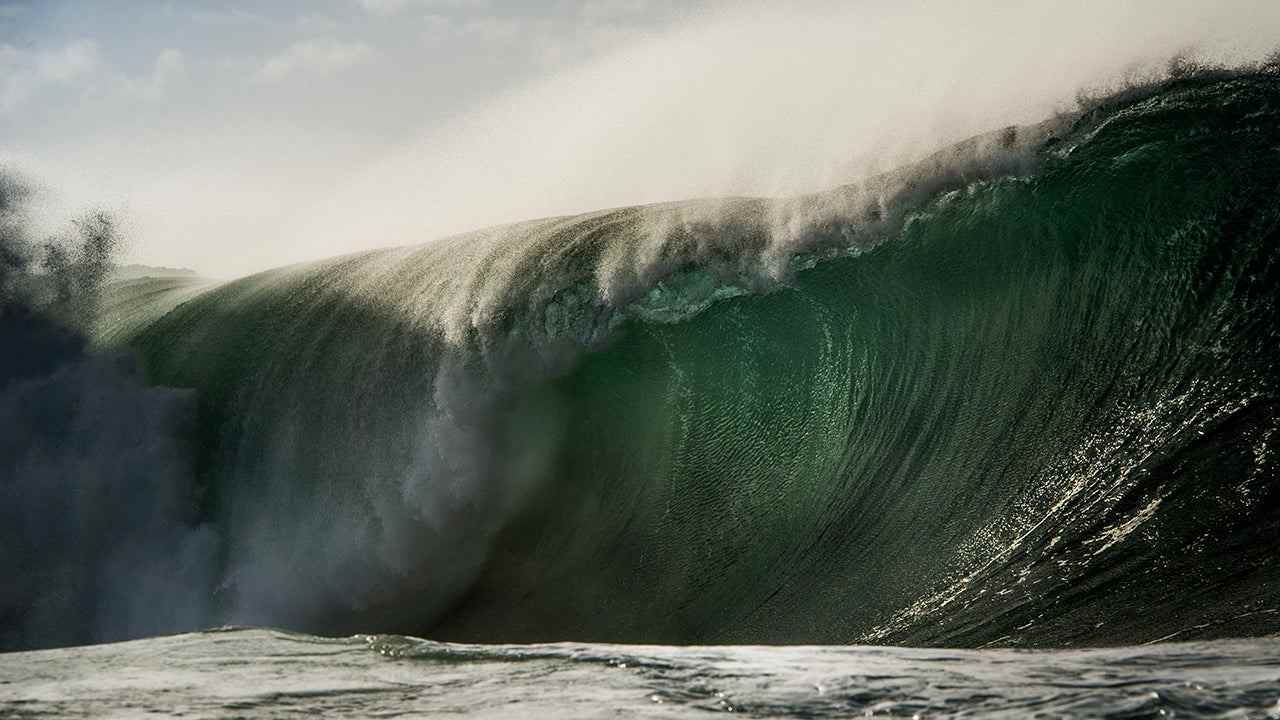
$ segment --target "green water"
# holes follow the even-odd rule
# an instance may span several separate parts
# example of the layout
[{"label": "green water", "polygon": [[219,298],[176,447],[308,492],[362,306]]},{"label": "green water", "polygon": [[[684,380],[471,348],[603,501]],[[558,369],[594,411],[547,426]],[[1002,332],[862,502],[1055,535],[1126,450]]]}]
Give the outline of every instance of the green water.
[{"label": "green water", "polygon": [[[270,272],[202,291],[139,285],[118,289],[101,336],[139,351],[154,382],[199,389],[203,513],[223,528],[225,579],[218,595],[227,617],[322,632],[391,631],[479,641],[563,640],[683,643],[1106,644],[1275,633],[1280,627],[1273,556],[1280,527],[1277,487],[1280,192],[1280,78],[1191,79],[1095,111],[1030,149],[1016,172],[958,173],[923,196],[896,185],[845,188],[802,201],[730,200],[634,208],[526,223],[416,247],[374,252]],[[779,235],[780,219],[800,220],[801,232]],[[887,215],[867,208],[894,199]]]}]

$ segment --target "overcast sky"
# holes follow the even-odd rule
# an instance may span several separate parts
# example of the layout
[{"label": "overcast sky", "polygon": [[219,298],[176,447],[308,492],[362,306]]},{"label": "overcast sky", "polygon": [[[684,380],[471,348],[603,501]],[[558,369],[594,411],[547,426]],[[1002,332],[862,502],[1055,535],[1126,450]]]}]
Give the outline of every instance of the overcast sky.
[{"label": "overcast sky", "polygon": [[0,165],[19,169],[47,186],[50,215],[95,203],[120,211],[134,236],[131,258],[155,264],[186,265],[220,277],[346,251],[423,241],[479,225],[620,204],[731,192],[785,192],[841,182],[871,156],[898,157],[929,145],[1012,122],[1026,122],[1068,101],[1079,86],[1113,80],[1140,63],[1192,45],[1235,57],[1253,57],[1280,44],[1280,3],[1273,0],[1061,2],[697,2],[686,0],[364,0],[163,2],[156,0],[0,0]]}]

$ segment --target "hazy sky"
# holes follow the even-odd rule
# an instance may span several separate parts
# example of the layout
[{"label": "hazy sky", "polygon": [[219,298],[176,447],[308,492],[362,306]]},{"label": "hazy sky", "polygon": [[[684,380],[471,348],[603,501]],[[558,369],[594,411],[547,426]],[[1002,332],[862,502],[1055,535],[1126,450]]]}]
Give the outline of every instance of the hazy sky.
[{"label": "hazy sky", "polygon": [[1027,122],[1068,103],[1080,86],[1110,82],[1141,64],[1191,46],[1213,55],[1248,59],[1280,45],[1280,3],[1273,0],[1146,0],[1095,2],[690,2],[686,0],[357,0],[184,2],[81,0],[0,0],[0,163],[24,171],[47,186],[50,215],[94,202],[122,212],[134,237],[132,258],[228,276],[293,261],[373,247],[419,242],[480,225],[605,206],[731,192],[785,192],[843,182],[862,164],[909,156],[922,148],[1008,123]]}]

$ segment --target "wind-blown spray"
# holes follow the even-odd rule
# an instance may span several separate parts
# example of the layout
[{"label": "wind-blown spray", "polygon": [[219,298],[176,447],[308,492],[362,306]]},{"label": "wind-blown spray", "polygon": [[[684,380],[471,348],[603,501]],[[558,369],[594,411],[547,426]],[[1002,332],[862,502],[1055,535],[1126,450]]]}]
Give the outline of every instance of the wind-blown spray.
[{"label": "wind-blown spray", "polygon": [[94,212],[74,222],[65,237],[38,244],[31,239],[24,208],[33,190],[13,173],[0,172],[0,576],[0,650],[91,643],[201,627],[207,622],[216,536],[196,519],[197,499],[189,440],[195,408],[193,391],[148,387],[132,357],[118,352],[91,356],[84,330],[92,320],[120,236],[111,216]]}]

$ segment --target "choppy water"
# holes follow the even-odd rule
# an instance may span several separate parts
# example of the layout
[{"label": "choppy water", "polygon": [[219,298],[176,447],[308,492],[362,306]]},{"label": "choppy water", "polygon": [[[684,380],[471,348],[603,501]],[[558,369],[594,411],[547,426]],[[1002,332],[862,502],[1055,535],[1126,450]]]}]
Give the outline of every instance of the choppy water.
[{"label": "choppy water", "polygon": [[240,628],[89,647],[0,655],[0,717],[144,716],[222,717],[438,717],[456,715],[511,718],[686,717],[721,712],[756,717],[935,717],[1280,718],[1280,639],[1165,644],[1134,648],[1061,651],[911,649],[884,647],[691,647],[576,644],[479,646],[436,643],[397,636],[363,636],[333,639]]}]

